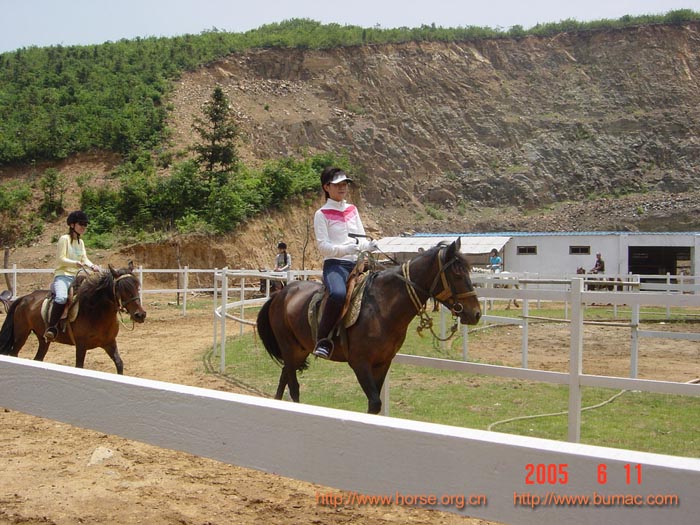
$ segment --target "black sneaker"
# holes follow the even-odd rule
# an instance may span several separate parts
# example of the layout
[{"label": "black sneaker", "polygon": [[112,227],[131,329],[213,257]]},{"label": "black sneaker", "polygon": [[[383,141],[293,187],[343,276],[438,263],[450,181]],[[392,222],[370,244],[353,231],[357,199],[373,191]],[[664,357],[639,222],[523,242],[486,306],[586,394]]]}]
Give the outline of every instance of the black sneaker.
[{"label": "black sneaker", "polygon": [[332,350],[332,343],[327,339],[323,339],[318,341],[315,348],[312,353],[317,357],[324,359],[330,359],[331,354]]}]

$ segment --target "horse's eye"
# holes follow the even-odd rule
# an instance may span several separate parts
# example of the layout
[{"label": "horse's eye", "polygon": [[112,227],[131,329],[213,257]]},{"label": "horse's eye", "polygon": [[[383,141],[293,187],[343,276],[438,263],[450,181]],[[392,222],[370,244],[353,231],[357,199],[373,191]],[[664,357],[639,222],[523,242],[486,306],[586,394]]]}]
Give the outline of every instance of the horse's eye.
[{"label": "horse's eye", "polygon": [[462,263],[458,263],[454,265],[454,270],[455,274],[461,276],[466,274],[467,273],[465,268],[463,264]]}]

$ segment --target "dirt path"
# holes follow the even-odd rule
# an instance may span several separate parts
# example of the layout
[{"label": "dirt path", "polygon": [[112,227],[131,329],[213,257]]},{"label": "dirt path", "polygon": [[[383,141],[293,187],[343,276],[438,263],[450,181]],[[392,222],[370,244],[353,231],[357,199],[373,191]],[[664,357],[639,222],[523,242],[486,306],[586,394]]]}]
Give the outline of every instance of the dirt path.
[{"label": "dirt path", "polygon": [[[0,408],[0,524],[54,524],[58,525],[147,523],[151,525],[288,524],[312,523],[317,524],[482,524],[486,522],[434,511],[397,507],[340,507],[336,509],[317,504],[316,495],[331,489],[221,463],[43,419]],[[176,308],[163,305],[148,304],[149,319],[131,332],[123,329],[118,340],[127,375],[227,391],[241,391],[225,380],[206,372],[202,357],[213,338],[211,311],[190,312],[184,319]],[[113,364],[101,350],[91,350],[86,360],[86,368],[114,372]],[[53,345],[46,361],[73,366],[74,352],[67,346]],[[28,345],[19,356],[33,358],[34,348]]]}]

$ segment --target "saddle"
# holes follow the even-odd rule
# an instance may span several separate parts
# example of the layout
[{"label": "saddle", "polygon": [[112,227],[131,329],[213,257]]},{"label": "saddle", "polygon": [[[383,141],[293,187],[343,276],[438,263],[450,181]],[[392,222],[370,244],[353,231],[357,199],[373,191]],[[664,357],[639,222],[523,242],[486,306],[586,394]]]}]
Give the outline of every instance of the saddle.
[{"label": "saddle", "polygon": [[7,314],[12,303],[12,297],[13,293],[9,290],[4,290],[0,295],[0,301],[3,305],[6,314]]},{"label": "saddle", "polygon": [[[330,336],[331,340],[339,336],[343,339],[345,338],[345,330],[353,325],[359,317],[362,304],[363,295],[368,283],[372,280],[367,278],[377,272],[370,272],[367,268],[365,260],[358,262],[349,276],[347,281],[345,302],[341,313],[340,318]],[[320,318],[320,314],[329,296],[328,292],[325,287],[313,294],[310,300],[307,313],[309,325],[310,325],[313,339],[317,339]]]},{"label": "saddle", "polygon": [[[84,279],[84,277],[80,276],[75,279],[68,292],[68,299],[65,305],[63,305],[63,311],[57,327],[60,332],[65,332],[67,323],[72,323],[76,320],[79,310],[79,302],[75,300],[76,292],[78,288]],[[50,291],[42,303],[41,310],[41,315],[44,322],[48,325],[51,312],[54,307],[61,307],[54,302],[54,295]]]}]

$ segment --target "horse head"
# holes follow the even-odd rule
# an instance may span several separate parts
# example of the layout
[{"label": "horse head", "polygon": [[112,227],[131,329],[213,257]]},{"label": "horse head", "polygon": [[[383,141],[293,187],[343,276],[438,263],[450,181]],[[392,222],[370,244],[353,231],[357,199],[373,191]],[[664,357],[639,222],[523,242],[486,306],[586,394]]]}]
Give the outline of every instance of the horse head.
[{"label": "horse head", "polygon": [[140,287],[139,281],[133,274],[133,265],[130,260],[126,268],[116,270],[110,263],[109,270],[113,279],[113,286],[114,296],[118,304],[119,310],[128,312],[132,321],[139,323],[143,323],[147,315],[141,304],[139,293]]},{"label": "horse head", "polygon": [[470,277],[470,266],[465,256],[460,252],[461,244],[461,238],[448,245],[443,243],[424,253],[423,257],[427,257],[432,259],[431,269],[425,275],[432,274],[432,282],[427,290],[428,295],[441,303],[451,310],[460,320],[464,324],[472,325],[477,324],[481,316],[481,309],[475,289]]}]

